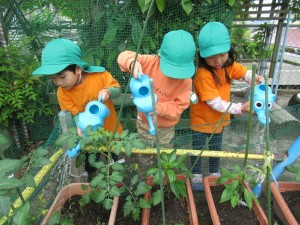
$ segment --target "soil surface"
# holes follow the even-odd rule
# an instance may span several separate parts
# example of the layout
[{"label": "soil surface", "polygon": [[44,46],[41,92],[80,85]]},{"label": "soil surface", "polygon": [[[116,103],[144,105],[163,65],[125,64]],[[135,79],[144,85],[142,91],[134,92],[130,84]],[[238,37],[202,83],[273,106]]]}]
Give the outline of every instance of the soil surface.
[{"label": "soil surface", "polygon": [[[185,200],[181,201],[175,198],[176,197],[172,194],[169,195],[164,197],[165,213],[165,218],[166,224],[171,225],[179,224],[182,225],[186,225],[190,224],[189,218],[188,207],[187,203]],[[152,225],[157,225],[162,224],[162,212],[161,203],[156,206],[151,208],[150,213],[150,219],[149,224]]]},{"label": "soil surface", "polygon": [[224,190],[224,186],[212,186],[211,188],[213,196],[220,222],[223,225],[258,225],[259,223],[255,214],[253,210],[251,212],[246,206],[238,205],[234,208],[231,207],[230,201],[226,202],[220,204],[219,202],[223,191]]},{"label": "soil surface", "polygon": [[300,221],[300,191],[285,191],[287,192],[282,192],[281,194],[286,202],[289,208],[293,214],[296,220],[299,221]]}]

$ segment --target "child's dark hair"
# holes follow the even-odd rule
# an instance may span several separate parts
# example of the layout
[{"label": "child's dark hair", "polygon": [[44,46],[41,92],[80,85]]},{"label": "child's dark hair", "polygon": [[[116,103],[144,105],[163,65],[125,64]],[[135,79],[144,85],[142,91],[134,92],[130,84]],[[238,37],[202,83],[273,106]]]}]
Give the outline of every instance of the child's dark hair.
[{"label": "child's dark hair", "polygon": [[74,64],[72,64],[68,66],[62,71],[60,73],[64,71],[70,71],[75,73],[76,71],[76,66],[78,65]]},{"label": "child's dark hair", "polygon": [[[226,67],[231,65],[238,59],[238,55],[234,48],[231,46],[229,51],[228,54],[228,60],[224,63],[223,68],[225,72],[225,77],[227,82],[230,83],[232,82],[231,78],[230,78],[226,69]],[[207,64],[204,58],[201,57],[200,54],[196,54],[198,55],[198,68],[203,67],[207,69],[212,74],[214,79],[216,83],[217,84],[222,85],[218,77],[214,71],[214,69]]]}]

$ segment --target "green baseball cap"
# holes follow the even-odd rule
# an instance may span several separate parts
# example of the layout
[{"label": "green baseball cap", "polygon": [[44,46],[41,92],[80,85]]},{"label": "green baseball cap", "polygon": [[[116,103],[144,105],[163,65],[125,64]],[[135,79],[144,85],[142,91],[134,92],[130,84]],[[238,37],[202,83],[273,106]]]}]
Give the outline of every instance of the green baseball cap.
[{"label": "green baseball cap", "polygon": [[31,74],[36,75],[51,75],[56,74],[63,70],[70,65],[75,64],[82,68],[83,71],[88,72],[101,72],[105,71],[105,67],[95,66],[90,66],[85,62],[81,60],[81,51],[78,45],[71,41],[71,40],[61,38],[55,39],[49,42],[45,47],[42,53],[42,65],[38,68]]},{"label": "green baseball cap", "polygon": [[219,22],[209,22],[202,28],[199,34],[198,41],[200,52],[200,56],[204,58],[206,58],[214,55],[228,52],[230,49],[230,38],[229,33],[225,25]]},{"label": "green baseball cap", "polygon": [[177,79],[182,79],[189,78],[193,76],[195,72],[194,57],[196,52],[196,48],[195,43],[193,37],[189,32],[182,30],[175,30],[167,33],[164,37],[159,51],[160,55],[160,68],[163,74],[169,77]]}]

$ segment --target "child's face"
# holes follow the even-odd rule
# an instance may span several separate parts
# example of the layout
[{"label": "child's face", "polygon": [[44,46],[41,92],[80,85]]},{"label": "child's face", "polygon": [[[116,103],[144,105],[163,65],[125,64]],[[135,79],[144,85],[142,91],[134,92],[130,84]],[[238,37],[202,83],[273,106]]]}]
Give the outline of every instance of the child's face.
[{"label": "child's face", "polygon": [[228,53],[223,53],[215,55],[205,58],[206,63],[210,66],[216,69],[218,69],[222,68],[223,64],[227,61],[228,57]]},{"label": "child's face", "polygon": [[65,70],[57,74],[50,76],[50,78],[54,84],[64,89],[69,90],[74,87],[77,83],[79,78],[79,74],[81,73],[75,73],[71,71],[67,70]]}]

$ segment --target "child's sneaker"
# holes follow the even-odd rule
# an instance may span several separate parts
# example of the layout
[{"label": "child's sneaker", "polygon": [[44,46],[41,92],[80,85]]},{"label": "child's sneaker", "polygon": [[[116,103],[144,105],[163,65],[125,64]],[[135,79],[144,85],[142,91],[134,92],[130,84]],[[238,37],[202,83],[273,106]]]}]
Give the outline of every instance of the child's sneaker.
[{"label": "child's sneaker", "polygon": [[220,177],[222,175],[218,172],[214,173],[210,173],[210,176]]},{"label": "child's sneaker", "polygon": [[195,191],[203,191],[204,189],[202,181],[203,179],[203,175],[201,174],[193,174],[193,178],[191,180],[192,190]]}]

